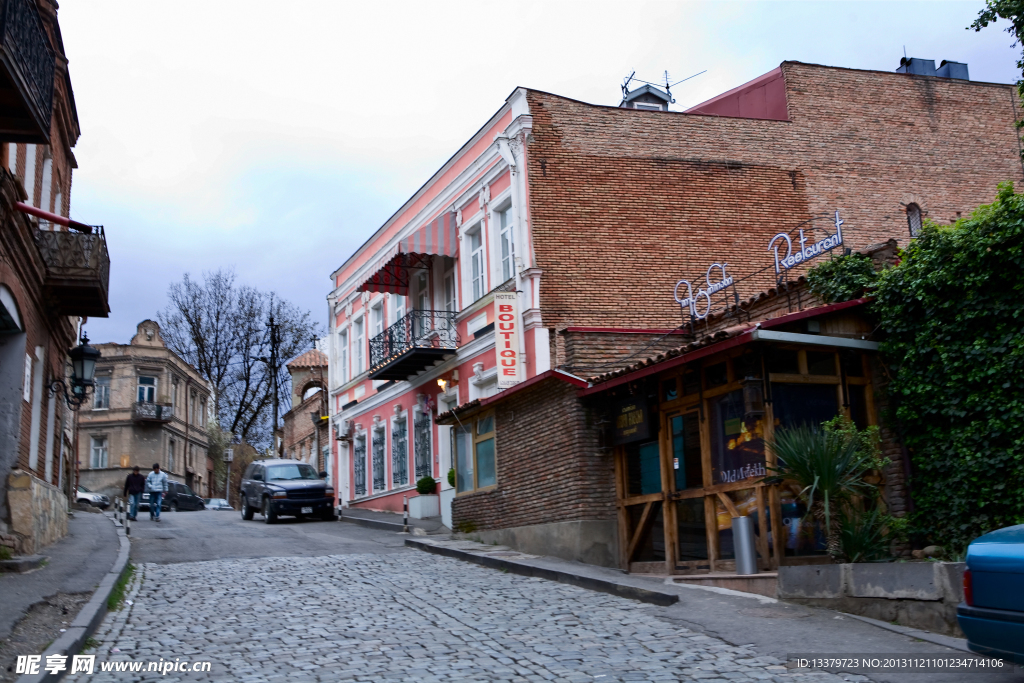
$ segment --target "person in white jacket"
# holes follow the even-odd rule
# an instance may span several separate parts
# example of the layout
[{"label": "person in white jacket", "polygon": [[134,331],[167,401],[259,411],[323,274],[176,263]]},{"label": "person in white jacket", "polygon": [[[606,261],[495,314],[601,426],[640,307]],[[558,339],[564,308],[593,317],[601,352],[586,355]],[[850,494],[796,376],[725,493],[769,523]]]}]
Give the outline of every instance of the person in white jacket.
[{"label": "person in white jacket", "polygon": [[161,505],[163,496],[168,490],[168,479],[167,474],[161,471],[159,463],[154,463],[152,471],[146,477],[145,489],[149,495],[149,505],[150,519],[160,522]]}]

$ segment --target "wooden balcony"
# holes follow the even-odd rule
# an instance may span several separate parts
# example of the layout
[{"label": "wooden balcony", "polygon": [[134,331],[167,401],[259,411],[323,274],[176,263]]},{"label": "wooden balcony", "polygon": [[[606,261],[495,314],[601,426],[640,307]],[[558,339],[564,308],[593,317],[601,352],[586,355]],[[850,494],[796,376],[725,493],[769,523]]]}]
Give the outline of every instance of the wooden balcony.
[{"label": "wooden balcony", "polygon": [[44,289],[50,306],[62,315],[105,317],[109,316],[108,293],[110,261],[102,227],[89,232],[35,230],[34,237],[46,266]]},{"label": "wooden balcony", "polygon": [[370,378],[380,380],[406,380],[456,352],[459,344],[455,313],[446,311],[412,310],[383,332],[370,340]]},{"label": "wooden balcony", "polygon": [[0,0],[0,141],[49,144],[50,134],[56,61],[34,0]]},{"label": "wooden balcony", "polygon": [[149,423],[165,423],[170,422],[173,417],[173,405],[167,404],[144,402],[135,402],[132,408],[132,419],[134,422]]}]

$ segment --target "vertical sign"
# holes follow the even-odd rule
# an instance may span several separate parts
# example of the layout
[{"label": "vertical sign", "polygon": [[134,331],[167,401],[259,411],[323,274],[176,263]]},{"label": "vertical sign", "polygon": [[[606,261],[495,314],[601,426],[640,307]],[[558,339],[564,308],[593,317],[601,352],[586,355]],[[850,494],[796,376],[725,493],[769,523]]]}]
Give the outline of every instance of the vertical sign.
[{"label": "vertical sign", "polygon": [[519,335],[518,296],[517,292],[498,292],[494,294],[495,317],[495,341],[496,363],[498,369],[497,380],[499,389],[509,388],[517,384],[520,380]]}]

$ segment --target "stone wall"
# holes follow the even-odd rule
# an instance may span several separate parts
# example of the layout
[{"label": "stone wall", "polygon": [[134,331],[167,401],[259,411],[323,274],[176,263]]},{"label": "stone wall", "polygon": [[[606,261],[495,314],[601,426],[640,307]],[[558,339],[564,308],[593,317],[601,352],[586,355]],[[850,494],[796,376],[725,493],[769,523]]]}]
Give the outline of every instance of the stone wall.
[{"label": "stone wall", "polygon": [[931,562],[901,562],[897,563],[866,563],[808,566],[782,566],[778,572],[778,597],[785,600],[841,611],[953,636],[963,637],[956,620],[956,607],[963,599],[962,581],[965,563]]},{"label": "stone wall", "polygon": [[23,470],[15,470],[8,476],[7,487],[7,499],[10,516],[9,535],[14,537],[16,542],[15,554],[32,554],[67,535],[67,524],[68,502],[66,496],[56,487],[43,481]]}]

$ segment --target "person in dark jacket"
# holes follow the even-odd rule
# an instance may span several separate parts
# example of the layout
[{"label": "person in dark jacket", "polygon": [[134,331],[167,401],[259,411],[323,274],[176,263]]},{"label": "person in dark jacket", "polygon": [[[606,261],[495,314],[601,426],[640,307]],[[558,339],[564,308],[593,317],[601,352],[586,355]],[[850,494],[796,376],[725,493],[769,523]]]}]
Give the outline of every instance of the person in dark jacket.
[{"label": "person in dark jacket", "polygon": [[124,495],[128,498],[130,503],[129,510],[129,519],[133,521],[137,519],[137,514],[141,496],[145,489],[146,478],[140,472],[140,468],[135,466],[132,473],[127,476],[124,487]]}]

